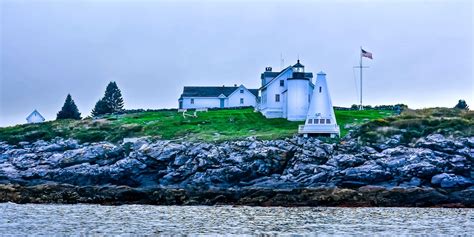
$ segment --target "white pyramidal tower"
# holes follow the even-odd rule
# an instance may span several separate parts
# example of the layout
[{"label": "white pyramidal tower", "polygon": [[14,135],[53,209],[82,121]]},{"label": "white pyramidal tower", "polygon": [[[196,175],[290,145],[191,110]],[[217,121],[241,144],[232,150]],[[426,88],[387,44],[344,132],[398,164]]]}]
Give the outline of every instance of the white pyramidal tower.
[{"label": "white pyramidal tower", "polygon": [[319,72],[317,76],[311,99],[306,119],[305,125],[300,125],[299,129],[299,133],[307,136],[312,134],[317,135],[328,136],[335,137],[340,135],[340,130],[338,125],[336,119],[327,84],[326,79],[326,74],[323,72]]}]

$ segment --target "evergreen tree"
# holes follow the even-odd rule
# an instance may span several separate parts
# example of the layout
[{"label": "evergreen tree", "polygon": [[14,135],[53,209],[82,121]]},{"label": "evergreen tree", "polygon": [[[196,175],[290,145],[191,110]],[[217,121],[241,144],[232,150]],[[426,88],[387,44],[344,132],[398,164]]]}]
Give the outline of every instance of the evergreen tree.
[{"label": "evergreen tree", "polygon": [[81,119],[81,115],[75,103],[70,94],[68,94],[64,103],[61,110],[57,114],[57,120],[60,119],[74,119],[78,120]]},{"label": "evergreen tree", "polygon": [[454,108],[458,109],[469,110],[469,106],[467,104],[465,100],[459,100],[457,104]]},{"label": "evergreen tree", "polygon": [[103,98],[96,103],[95,107],[92,112],[92,115],[95,116],[111,113],[119,112],[123,110],[124,104],[120,89],[118,87],[116,83],[117,82],[110,82],[106,88],[106,90]]},{"label": "evergreen tree", "polygon": [[110,113],[119,112],[123,110],[124,103],[120,90],[115,82],[110,82],[107,87],[105,93],[105,94],[103,99],[106,104],[107,108],[112,112]]},{"label": "evergreen tree", "polygon": [[95,105],[94,109],[92,110],[92,114],[93,116],[97,116],[109,113],[111,113],[112,112],[108,109],[106,104],[104,100],[102,99],[100,99]]}]

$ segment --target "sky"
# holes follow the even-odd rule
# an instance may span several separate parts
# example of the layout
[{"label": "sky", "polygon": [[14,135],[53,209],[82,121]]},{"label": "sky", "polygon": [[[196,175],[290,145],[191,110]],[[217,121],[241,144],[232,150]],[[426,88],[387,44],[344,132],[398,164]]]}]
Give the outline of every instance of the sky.
[{"label": "sky", "polygon": [[212,86],[242,84],[249,88],[259,88],[260,75],[268,65],[280,71],[282,57],[285,66],[293,65],[299,57],[307,72],[325,71],[334,106],[348,106],[358,103],[358,72],[353,67],[359,63],[360,47],[373,53],[374,60],[364,59],[363,63],[370,67],[364,70],[364,104],[374,105],[403,103],[412,108],[439,107],[452,107],[462,98],[474,109],[473,29],[474,4],[470,0],[420,1],[349,1],[168,1],[96,0],[84,1],[0,0],[0,126],[9,126],[26,122],[25,117],[35,109],[52,121],[63,104],[67,94],[71,94],[83,116],[89,116],[94,104],[102,97],[108,81],[116,81],[123,94],[126,109],[144,109],[176,108],[183,86]]}]

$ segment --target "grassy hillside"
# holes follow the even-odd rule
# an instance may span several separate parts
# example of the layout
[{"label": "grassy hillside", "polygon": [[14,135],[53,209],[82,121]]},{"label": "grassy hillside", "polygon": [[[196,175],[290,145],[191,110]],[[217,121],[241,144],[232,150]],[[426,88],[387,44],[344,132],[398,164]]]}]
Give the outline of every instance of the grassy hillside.
[{"label": "grassy hillside", "polygon": [[377,119],[364,124],[358,129],[354,135],[360,137],[362,141],[373,143],[378,142],[395,135],[399,135],[402,143],[408,144],[417,140],[415,139],[434,133],[438,133],[446,135],[461,136],[474,136],[474,111],[469,111],[456,109],[442,108],[430,108],[418,110],[406,110],[399,116]]},{"label": "grassy hillside", "polygon": [[[0,128],[0,140],[6,141],[10,143],[16,143],[20,141],[33,141],[39,139],[49,140],[55,137],[76,138],[83,142],[91,142],[105,140],[115,142],[120,141],[125,137],[150,136],[165,139],[181,139],[192,140],[217,141],[237,139],[252,136],[264,139],[282,138],[291,136],[297,132],[298,125],[304,122],[291,122],[284,119],[266,119],[259,113],[250,108],[234,109],[212,110],[205,112],[198,112],[198,118],[187,117],[183,118],[182,114],[174,110],[136,113],[119,115],[112,115],[99,119],[95,119],[52,121],[39,124],[31,124]],[[392,115],[392,111],[384,111],[369,110],[365,111],[336,111],[337,121],[341,128],[341,137],[348,133],[344,126],[348,124],[359,124],[373,120],[387,117]]]}]

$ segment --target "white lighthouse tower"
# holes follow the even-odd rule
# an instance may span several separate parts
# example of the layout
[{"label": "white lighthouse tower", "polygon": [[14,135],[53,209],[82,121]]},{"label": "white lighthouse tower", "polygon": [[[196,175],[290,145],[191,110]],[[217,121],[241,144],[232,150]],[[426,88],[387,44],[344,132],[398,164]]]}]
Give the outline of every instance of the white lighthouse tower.
[{"label": "white lighthouse tower", "polygon": [[337,124],[335,115],[327,85],[326,78],[326,74],[323,72],[319,72],[317,76],[309,107],[306,119],[305,125],[299,125],[299,133],[307,136],[311,134],[318,135],[335,137],[336,136],[340,136],[340,130]]},{"label": "white lighthouse tower", "polygon": [[287,119],[291,121],[302,121],[306,118],[306,114],[308,110],[309,105],[310,83],[310,78],[306,77],[304,69],[304,65],[301,64],[299,58],[296,64],[292,68],[292,76],[287,79],[287,85],[286,98],[282,98],[287,101],[286,109]]}]

